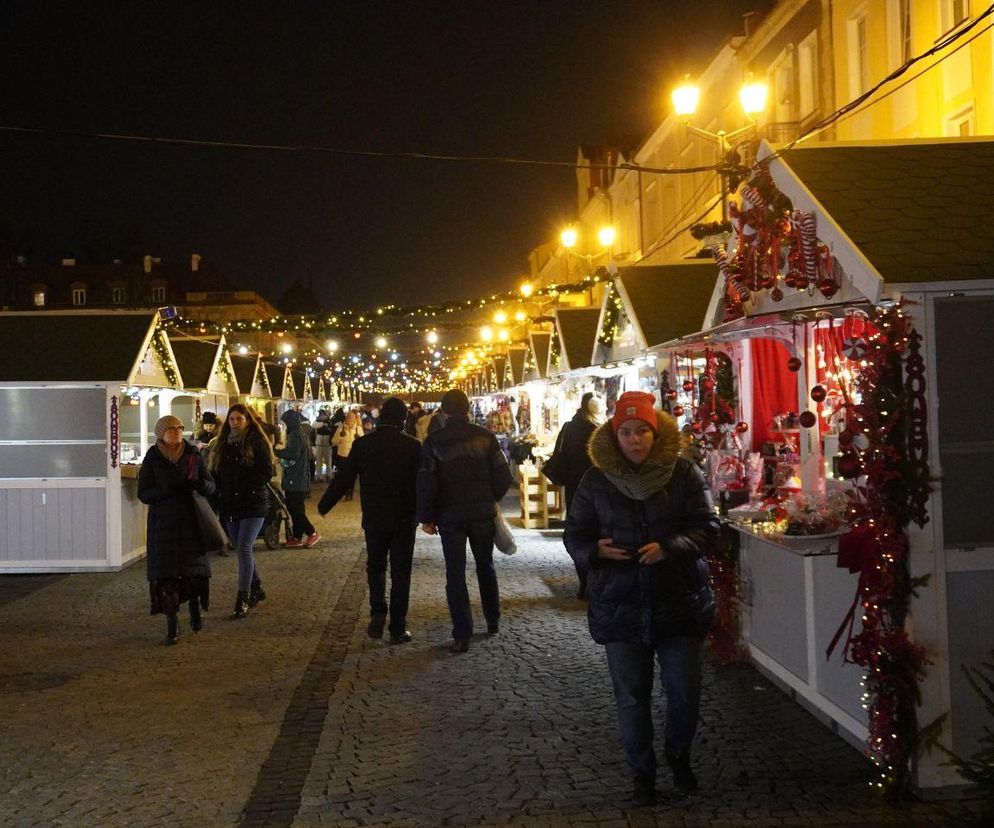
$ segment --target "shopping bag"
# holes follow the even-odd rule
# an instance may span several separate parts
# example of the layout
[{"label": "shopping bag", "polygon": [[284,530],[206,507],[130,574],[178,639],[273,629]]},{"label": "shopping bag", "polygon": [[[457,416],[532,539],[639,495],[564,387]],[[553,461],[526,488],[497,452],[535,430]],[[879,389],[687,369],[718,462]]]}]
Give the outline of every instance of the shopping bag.
[{"label": "shopping bag", "polygon": [[514,555],[517,550],[515,541],[511,529],[500,508],[499,504],[495,504],[495,537],[494,542],[497,549],[504,554],[509,555]]},{"label": "shopping bag", "polygon": [[221,550],[225,548],[228,542],[228,537],[217,515],[206,498],[197,491],[191,491],[197,521],[206,550],[210,551]]}]

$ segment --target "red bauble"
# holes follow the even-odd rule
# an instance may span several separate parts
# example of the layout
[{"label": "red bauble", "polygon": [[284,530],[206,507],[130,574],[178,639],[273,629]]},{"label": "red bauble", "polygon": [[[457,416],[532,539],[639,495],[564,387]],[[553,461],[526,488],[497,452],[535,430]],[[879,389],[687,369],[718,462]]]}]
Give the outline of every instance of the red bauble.
[{"label": "red bauble", "polygon": [[749,425],[746,421],[741,421],[736,424],[736,431],[741,434],[742,433],[746,433],[749,429]]},{"label": "red bauble", "polygon": [[799,290],[804,290],[808,288],[810,279],[802,274],[798,274],[795,278],[794,283],[794,287]]},{"label": "red bauble", "polygon": [[837,284],[830,278],[823,278],[818,284],[818,288],[825,298],[832,298],[839,289]]},{"label": "red bauble", "polygon": [[710,422],[716,424],[720,423],[720,415],[717,413],[712,413],[709,418]]},{"label": "red bauble", "polygon": [[779,287],[774,287],[770,294],[770,297],[773,302],[779,302],[783,299],[784,295],[782,291]]},{"label": "red bauble", "polygon": [[805,428],[810,428],[816,425],[817,419],[815,413],[809,410],[806,410],[799,415],[799,421],[801,426]]},{"label": "red bauble", "polygon": [[799,371],[802,366],[802,362],[800,358],[795,356],[788,359],[787,364],[787,368],[791,371],[795,373]]},{"label": "red bauble", "polygon": [[702,424],[698,421],[694,421],[691,426],[693,433],[700,433],[702,430]]},{"label": "red bauble", "polygon": [[679,393],[674,389],[670,389],[665,392],[666,398],[671,401],[676,399]]},{"label": "red bauble", "polygon": [[824,401],[827,395],[826,389],[821,385],[815,385],[810,392],[811,399],[817,403],[820,403]]},{"label": "red bauble", "polygon": [[693,381],[689,380],[685,380],[682,385],[683,390],[686,392],[690,392],[694,389],[694,385]]},{"label": "red bauble", "polygon": [[673,407],[671,412],[673,416],[678,418],[682,416],[684,412],[684,408],[680,404]]},{"label": "red bauble", "polygon": [[848,430],[843,430],[838,437],[839,444],[842,446],[846,446],[850,445],[853,441],[853,433]]},{"label": "red bauble", "polygon": [[709,390],[713,389],[715,384],[714,380],[709,377],[705,377],[702,382],[704,389]]}]

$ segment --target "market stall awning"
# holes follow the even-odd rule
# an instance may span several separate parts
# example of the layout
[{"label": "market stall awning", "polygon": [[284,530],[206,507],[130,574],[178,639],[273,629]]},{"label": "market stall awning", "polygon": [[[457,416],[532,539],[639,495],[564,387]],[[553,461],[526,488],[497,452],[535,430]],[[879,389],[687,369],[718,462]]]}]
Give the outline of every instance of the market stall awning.
[{"label": "market stall awning", "polygon": [[715,264],[709,260],[692,260],[685,262],[654,266],[638,266],[621,269],[615,283],[622,297],[627,314],[634,325],[642,351],[700,330],[705,320],[718,274]]},{"label": "market stall awning", "polygon": [[512,385],[519,386],[524,382],[525,364],[527,353],[527,348],[522,346],[515,346],[508,349],[508,354]]},{"label": "market stall awning", "polygon": [[227,358],[221,341],[200,339],[182,336],[170,336],[170,344],[180,369],[184,382],[184,388],[188,390],[226,392],[223,379],[220,375],[219,361]]},{"label": "market stall awning", "polygon": [[600,308],[557,308],[555,312],[557,331],[560,338],[563,361],[560,366],[560,373],[588,367],[592,364],[594,347],[596,342],[601,312]]},{"label": "market stall awning", "polygon": [[181,380],[167,337],[157,332],[158,315],[145,312],[98,312],[86,311],[40,312],[0,313],[0,352],[5,356],[0,362],[0,382],[106,382],[149,387],[178,387]]},{"label": "market stall awning", "polygon": [[265,374],[268,384],[270,397],[274,399],[279,399],[283,397],[286,368],[285,366],[269,363],[262,363],[263,370]]},{"label": "market stall awning", "polygon": [[548,377],[549,358],[550,354],[552,333],[547,331],[536,331],[530,331],[529,337],[539,379],[544,379]]},{"label": "market stall awning", "polygon": [[776,186],[791,199],[795,208],[816,211],[818,239],[830,245],[833,253],[855,284],[871,302],[878,300],[883,285],[905,285],[994,279],[994,226],[983,217],[983,208],[994,186],[994,140],[956,139],[881,141],[859,145],[812,144],[791,149],[769,164]]},{"label": "market stall awning", "polygon": [[251,356],[228,353],[231,359],[236,381],[238,385],[240,393],[256,396],[261,396],[266,393],[259,376],[260,355]]}]

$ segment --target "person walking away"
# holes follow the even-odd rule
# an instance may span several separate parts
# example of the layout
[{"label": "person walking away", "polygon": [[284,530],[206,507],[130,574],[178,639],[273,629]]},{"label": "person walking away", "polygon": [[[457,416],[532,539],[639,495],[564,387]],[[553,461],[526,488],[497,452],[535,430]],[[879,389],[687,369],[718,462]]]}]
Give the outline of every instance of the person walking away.
[{"label": "person walking away", "polygon": [[445,426],[429,436],[423,447],[417,482],[417,518],[426,534],[440,534],[446,566],[446,597],[453,625],[453,642],[449,650],[455,653],[466,653],[473,630],[473,620],[466,582],[466,544],[468,540],[474,558],[482,605],[489,635],[499,632],[500,614],[499,586],[493,560],[495,525],[495,508],[513,482],[509,467],[494,435],[483,428],[468,422],[469,400],[464,391],[453,389],[443,395],[441,407],[446,416]]},{"label": "person walking away", "polygon": [[[367,633],[374,640],[382,637],[388,613],[390,642],[396,644],[409,642],[412,637],[406,626],[416,528],[416,484],[421,448],[416,439],[402,432],[407,408],[401,399],[391,397],[383,403],[378,426],[373,433],[355,441],[347,458],[320,500],[317,511],[325,516],[353,485],[357,476],[361,481],[360,496],[367,554],[367,579],[369,591],[370,615]],[[386,574],[389,562],[390,590],[389,609],[386,600]]]},{"label": "person walking away", "polygon": [[316,481],[327,481],[331,479],[333,472],[333,458],[331,442],[332,430],[330,409],[322,408],[314,423],[315,445]]},{"label": "person walking away", "polygon": [[432,415],[430,415],[429,421],[425,428],[425,439],[432,434],[440,429],[444,428],[446,421],[446,415],[441,406],[439,406]]},{"label": "person walking away", "polygon": [[156,442],[147,451],[140,470],[137,485],[137,497],[149,507],[147,516],[146,563],[152,614],[165,613],[167,621],[166,644],[175,645],[179,636],[178,611],[182,603],[189,603],[190,627],[197,633],[203,626],[201,611],[209,609],[209,590],[211,567],[196,515],[192,491],[208,497],[214,492],[215,486],[198,449],[183,438],[183,422],[175,416],[167,415],[158,420],[154,427]]},{"label": "person walking away", "polygon": [[[588,452],[587,443],[599,424],[599,417],[603,412],[599,399],[590,391],[582,396],[580,406],[570,421],[563,426],[558,437],[554,453],[563,459],[563,476],[565,491],[565,505],[568,512],[577,488],[584,474],[592,465]],[[585,598],[587,573],[579,565],[575,563],[578,579],[577,597],[581,599]]]},{"label": "person walking away", "polygon": [[[336,470],[341,468],[348,456],[355,441],[363,435],[362,425],[358,416],[355,412],[349,411],[345,416],[343,421],[339,426],[332,439],[332,443],[336,450]],[[351,487],[344,496],[345,501],[353,500],[354,492],[354,481]]]},{"label": "person walking away", "polygon": [[413,437],[417,437],[417,422],[425,413],[422,405],[419,401],[415,401],[410,404],[409,410],[404,423],[404,433]]},{"label": "person walking away", "polygon": [[208,469],[216,479],[218,490],[218,512],[238,556],[238,583],[233,618],[240,619],[246,616],[249,608],[266,599],[254,554],[254,544],[267,515],[269,499],[267,485],[274,474],[276,462],[271,442],[262,429],[260,422],[243,404],[237,403],[230,407],[217,437],[211,444],[208,456]]},{"label": "person walking away", "polygon": [[570,554],[588,573],[588,627],[593,640],[604,645],[614,690],[621,741],[634,778],[633,798],[639,806],[655,803],[656,764],[651,709],[654,660],[658,661],[666,693],[665,754],[676,788],[687,795],[698,788],[690,762],[690,751],[698,723],[703,639],[714,618],[714,602],[705,555],[714,549],[720,531],[710,491],[699,468],[681,455],[685,445],[674,417],[655,409],[653,394],[626,391],[618,400],[613,418],[598,428],[589,444],[593,467],[581,480],[566,520],[564,540]]},{"label": "person walking away", "polygon": [[311,481],[309,460],[311,455],[310,446],[304,431],[301,427],[303,418],[299,412],[291,409],[284,412],[281,417],[287,431],[286,445],[275,450],[275,454],[280,460],[283,467],[283,476],[282,485],[292,525],[292,531],[283,546],[289,548],[312,548],[321,538],[306,515],[305,500],[309,494]]}]

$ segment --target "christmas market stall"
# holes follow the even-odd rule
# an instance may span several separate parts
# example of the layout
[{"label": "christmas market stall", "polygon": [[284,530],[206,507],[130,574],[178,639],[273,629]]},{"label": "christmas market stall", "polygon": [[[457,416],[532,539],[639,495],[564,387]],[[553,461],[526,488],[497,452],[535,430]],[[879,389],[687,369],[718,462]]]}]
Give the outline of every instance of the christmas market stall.
[{"label": "christmas market stall", "polygon": [[994,390],[987,366],[994,357],[994,230],[975,213],[994,183],[994,142],[947,140],[863,145],[813,145],[773,154],[764,146],[765,159],[731,207],[732,231],[729,243],[712,249],[719,275],[703,331],[665,343],[663,349],[686,358],[674,380],[690,394],[688,415],[722,510],[740,539],[738,579],[728,578],[734,559],[718,561],[719,619],[729,625],[740,612],[742,641],[755,664],[874,760],[880,772],[872,783],[891,795],[963,783],[941,749],[921,750],[933,741],[963,757],[978,752],[984,708],[963,674],[988,659],[994,636],[994,615],[984,609],[994,597],[994,529],[987,518]]},{"label": "christmas market stall", "polygon": [[209,339],[196,338],[175,333],[170,335],[170,344],[184,381],[184,391],[192,393],[178,396],[172,400],[172,413],[184,421],[187,434],[195,433],[204,412],[210,412],[224,417],[230,401],[238,397],[239,390],[233,364],[227,349],[224,337]]},{"label": "christmas market stall", "polygon": [[262,363],[260,353],[253,356],[245,354],[231,353],[230,357],[239,391],[237,401],[253,408],[261,412],[265,411],[266,404],[272,397],[268,383],[268,378]]},{"label": "christmas market stall", "polygon": [[153,438],[152,429],[157,418],[170,412],[173,398],[182,393],[182,379],[166,334],[160,327],[157,313],[68,311],[0,314],[0,353],[4,354],[0,375],[0,573],[109,571],[120,568],[144,553],[145,508],[136,498],[138,464]]}]

